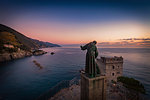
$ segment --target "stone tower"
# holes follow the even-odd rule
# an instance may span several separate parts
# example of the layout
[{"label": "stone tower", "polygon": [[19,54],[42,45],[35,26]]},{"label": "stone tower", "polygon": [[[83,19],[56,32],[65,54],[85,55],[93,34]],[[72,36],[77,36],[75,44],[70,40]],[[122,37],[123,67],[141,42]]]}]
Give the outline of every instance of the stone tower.
[{"label": "stone tower", "polygon": [[114,56],[115,57],[101,57],[101,59],[97,59],[97,63],[100,68],[102,74],[106,75],[106,77],[108,81],[109,82],[113,81],[111,80],[117,81],[117,77],[122,76],[123,72],[123,58],[122,57],[118,57]]}]

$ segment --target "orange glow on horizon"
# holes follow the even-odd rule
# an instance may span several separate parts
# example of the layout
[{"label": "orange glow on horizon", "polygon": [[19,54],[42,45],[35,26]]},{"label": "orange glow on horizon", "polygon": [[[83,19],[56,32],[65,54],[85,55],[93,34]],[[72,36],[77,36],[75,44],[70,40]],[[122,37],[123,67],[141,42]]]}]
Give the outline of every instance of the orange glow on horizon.
[{"label": "orange glow on horizon", "polygon": [[13,28],[20,32],[29,37],[43,41],[45,41],[58,44],[82,44],[90,42],[94,40],[96,40],[98,43],[103,42],[109,41],[110,42],[116,42],[120,39],[129,38],[146,38],[150,37],[150,30],[149,26],[136,22],[129,21],[123,22],[104,23],[96,24],[77,25],[71,24],[73,25],[58,23],[34,22],[36,23],[32,22],[33,23],[25,21],[23,25],[16,24]]}]

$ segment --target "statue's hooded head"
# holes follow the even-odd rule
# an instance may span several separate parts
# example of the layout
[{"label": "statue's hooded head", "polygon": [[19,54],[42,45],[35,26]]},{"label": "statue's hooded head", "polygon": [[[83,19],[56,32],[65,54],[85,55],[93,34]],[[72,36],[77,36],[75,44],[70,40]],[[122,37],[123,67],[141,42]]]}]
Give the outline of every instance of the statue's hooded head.
[{"label": "statue's hooded head", "polygon": [[95,41],[92,42],[95,44],[97,44],[97,42]]}]

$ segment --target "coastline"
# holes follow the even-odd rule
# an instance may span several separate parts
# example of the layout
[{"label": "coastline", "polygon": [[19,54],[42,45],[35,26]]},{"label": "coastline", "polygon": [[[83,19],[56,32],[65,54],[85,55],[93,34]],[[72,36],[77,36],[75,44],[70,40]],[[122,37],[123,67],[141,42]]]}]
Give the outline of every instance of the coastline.
[{"label": "coastline", "polygon": [[0,64],[2,62],[9,61],[22,58],[32,56],[36,56],[45,54],[48,53],[42,50],[39,50],[32,52],[21,50],[19,50],[19,51],[11,53],[6,52],[1,54],[0,55]]},{"label": "coastline", "polygon": [[[111,83],[107,84],[106,96],[106,100],[126,100],[127,97],[128,99],[133,100],[137,98],[136,93],[134,96],[130,97],[131,96],[129,90],[130,89],[128,89],[122,85],[122,83],[117,82],[115,85],[115,87],[113,83]],[[64,88],[59,91],[53,96],[47,100],[80,100],[80,83],[79,85],[75,84],[74,84],[69,87],[67,88]],[[144,95],[140,94],[139,95],[139,100],[147,100]]]},{"label": "coastline", "polygon": [[67,88],[62,89],[52,97],[47,100],[80,100],[80,86],[79,85],[75,85],[75,84]]},{"label": "coastline", "polygon": [[[82,66],[82,63],[80,63],[80,62],[82,59],[79,59],[78,56],[76,56],[77,54],[80,55],[80,53],[78,52],[79,50],[75,49],[63,49],[61,51],[58,52],[54,47],[53,50],[47,50],[47,48],[43,49],[44,51],[48,51],[48,54],[45,55],[39,56],[36,57],[36,56],[26,57],[26,58],[22,58],[18,60],[14,60],[14,61],[9,61],[14,63],[6,64],[7,66],[5,66],[1,68],[1,79],[4,78],[6,80],[5,78],[7,78],[8,77],[6,72],[10,72],[10,76],[14,73],[16,77],[23,77],[26,73],[15,73],[15,71],[17,71],[18,70],[19,72],[22,72],[23,71],[22,68],[27,68],[28,70],[26,70],[27,73],[31,73],[27,77],[29,77],[29,79],[27,78],[26,79],[28,79],[27,81],[31,81],[35,79],[35,77],[33,77],[34,74],[37,73],[37,70],[39,75],[37,76],[39,80],[39,82],[35,82],[35,84],[33,85],[33,84],[29,85],[30,87],[25,87],[26,88],[30,91],[22,91],[22,90],[19,90],[22,93],[22,95],[24,95],[25,97],[31,98],[34,97],[36,98],[44,94],[47,94],[47,91],[51,90],[51,88],[55,87],[56,84],[57,84],[57,82],[54,80],[55,78],[52,79],[52,80],[44,80],[41,78],[42,74],[39,74],[40,73],[44,71],[46,67],[47,71],[44,74],[46,74],[47,73],[47,75],[45,75],[45,78],[47,78],[50,79],[50,77],[54,77],[53,73],[55,72],[56,73],[55,75],[58,74],[56,73],[56,70],[60,69],[61,66],[64,69],[65,73],[68,73],[67,75],[64,74],[64,76],[65,78],[62,79],[62,80],[59,80],[60,77],[62,77],[62,75],[63,73],[61,72],[59,73],[60,74],[60,76],[59,75],[55,77],[60,81],[58,83],[60,83],[62,80],[65,80],[68,79],[68,76],[69,78],[72,79],[72,78],[70,78],[70,75],[71,77],[74,77],[74,75],[79,77],[79,74],[76,73],[74,70],[77,70],[80,69],[80,64]],[[140,74],[140,73],[135,73],[137,70],[135,70],[135,68],[140,68],[140,66],[139,63],[136,63],[134,62],[134,63],[128,62],[134,59],[130,59],[130,56],[129,55],[131,55],[132,56],[131,53],[127,54],[125,53],[126,56],[123,57],[126,58],[128,60],[125,62],[126,65],[125,66],[127,67],[127,69],[130,69],[132,73],[135,73],[135,74],[131,74],[129,72],[126,72],[126,70],[125,70],[124,75],[129,75],[130,77],[133,77],[136,76],[137,74]],[[39,83],[39,82],[43,82],[43,84],[42,85],[47,87],[45,91],[43,91],[37,95],[35,95],[29,92],[32,92],[32,86],[34,86],[33,88],[36,86],[37,89],[42,90],[42,87],[39,87],[37,83]],[[32,62],[34,60],[38,61],[41,65],[44,65],[44,70],[40,70],[38,69],[39,68],[34,65],[34,63]],[[64,54],[67,54],[68,56],[71,57],[71,58],[66,58],[67,61],[69,61],[70,63],[62,64],[61,62],[65,60],[63,60],[63,56]],[[55,56],[56,58],[61,58],[59,60],[61,61],[57,62],[58,65],[58,67],[52,67],[56,69],[52,69],[51,65],[52,66],[57,63],[50,63],[55,61],[57,61],[55,60]],[[15,91],[15,90],[11,90],[7,92],[7,93],[13,92],[16,93],[16,96],[17,98],[14,98],[14,99],[22,98],[20,95],[17,94],[18,91]],[[6,85],[3,85],[7,87],[10,83],[11,82],[11,85],[13,83],[13,79],[11,77],[10,80],[8,80],[9,81],[7,86],[7,83],[5,83]],[[72,57],[70,54],[68,54],[68,52],[73,52],[74,56],[73,58],[75,58],[77,61],[75,61],[71,59]],[[55,51],[56,55],[52,56],[50,54],[51,51]],[[26,67],[22,66],[22,67],[17,67],[17,66],[20,66],[20,64],[25,65],[27,64],[27,66]],[[101,52],[102,52],[103,55],[105,52],[104,52],[105,49],[100,49]],[[66,70],[66,67],[68,64],[70,70]],[[52,82],[55,82],[56,84],[52,85],[52,87],[50,87],[52,83]],[[149,91],[149,86],[146,86],[147,91]],[[9,97],[8,100],[9,100],[10,97],[10,100],[11,100],[12,97],[10,95],[8,95]],[[141,78],[142,79],[143,76],[141,76],[136,78],[137,79]],[[145,82],[145,80],[139,80],[144,83]],[[5,99],[6,98],[7,99],[7,97],[4,97],[3,95],[1,97]],[[51,59],[47,59],[48,56],[51,57]],[[142,54],[145,55],[145,53],[138,53],[142,55]],[[3,88],[1,88],[2,91],[0,92],[3,93]],[[24,94],[24,92],[28,92],[28,94]],[[18,86],[15,87],[22,87],[18,84]],[[16,78],[16,80],[20,81],[18,79],[20,78]],[[130,50],[130,53],[133,49],[129,49]],[[16,64],[18,63],[18,65],[17,66],[14,66]],[[76,65],[76,62],[79,62],[79,63]],[[145,61],[145,59],[142,60],[140,61]],[[131,67],[134,68],[134,69],[130,69]],[[112,55],[114,51],[111,52]],[[127,57],[129,56],[129,59],[126,58]],[[149,65],[149,63],[145,63],[146,64]],[[33,69],[33,71],[31,72],[31,69]],[[41,58],[43,61],[40,61]],[[46,66],[44,65],[45,64],[49,66]],[[5,72],[5,73],[2,74],[2,72]],[[148,95],[147,99],[150,96]],[[131,66],[131,64],[135,66]],[[143,78],[148,79],[146,77]],[[56,88],[52,90],[56,90]],[[25,100],[26,98],[21,100]],[[136,50],[136,53],[139,49],[138,50]],[[117,49],[116,50],[121,51]],[[126,51],[126,49],[123,50]],[[74,53],[74,52],[77,52],[77,53]],[[37,59],[34,59],[34,58],[37,58]],[[30,66],[33,65],[33,67]],[[146,73],[144,75],[147,75]],[[31,96],[28,95],[31,94]],[[109,49],[111,51],[111,49]],[[147,52],[149,52],[148,50]],[[147,60],[148,58],[146,58]],[[21,63],[19,63],[21,61]],[[76,66],[74,66],[75,64]],[[142,66],[141,67],[144,68]],[[10,70],[9,68],[11,68]],[[21,69],[20,71],[19,69]],[[140,70],[142,70],[141,68]],[[127,70],[127,71],[129,71],[129,70]],[[23,80],[25,80],[25,78]],[[24,88],[23,86],[22,88]],[[49,95],[47,97],[49,97]],[[48,48],[51,49],[51,48]],[[8,89],[9,89],[9,86]],[[145,51],[145,49],[144,50]],[[31,78],[30,77],[31,76]]]}]

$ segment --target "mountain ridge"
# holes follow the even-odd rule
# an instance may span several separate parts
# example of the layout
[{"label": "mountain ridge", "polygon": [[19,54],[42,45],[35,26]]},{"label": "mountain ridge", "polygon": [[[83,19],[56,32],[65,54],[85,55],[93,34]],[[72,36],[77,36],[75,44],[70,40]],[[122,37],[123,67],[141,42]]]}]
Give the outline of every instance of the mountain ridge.
[{"label": "mountain ridge", "polygon": [[[0,24],[0,49],[3,49],[3,45],[5,44],[9,44],[14,46],[15,47],[25,50],[29,50],[28,51],[37,49],[41,48],[52,47],[61,47],[60,45],[51,43],[49,42],[45,42],[35,39],[30,38],[19,32],[12,28],[2,24]],[[12,44],[14,43],[14,40],[16,45]],[[7,37],[9,36],[10,38]],[[13,38],[13,42],[12,40]]]}]

